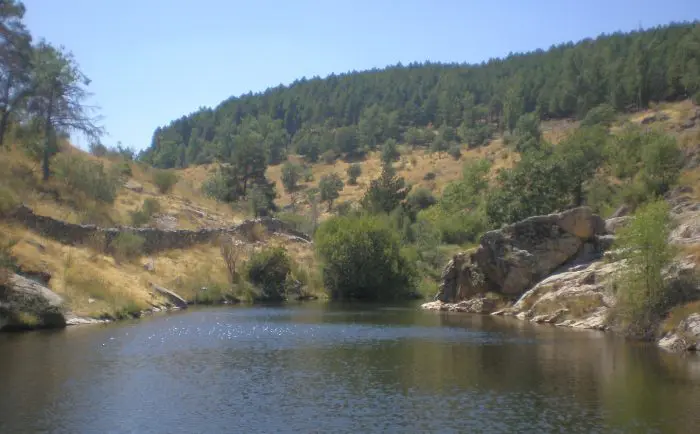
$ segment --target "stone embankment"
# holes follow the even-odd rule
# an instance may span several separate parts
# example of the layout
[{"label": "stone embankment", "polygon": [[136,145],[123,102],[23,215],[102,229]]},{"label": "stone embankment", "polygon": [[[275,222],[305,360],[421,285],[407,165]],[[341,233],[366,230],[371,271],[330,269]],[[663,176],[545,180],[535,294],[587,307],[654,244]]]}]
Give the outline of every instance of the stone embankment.
[{"label": "stone embankment", "polygon": [[124,232],[130,232],[138,235],[144,239],[143,249],[145,254],[150,254],[165,250],[185,248],[195,245],[216,241],[221,235],[235,235],[250,239],[256,225],[260,225],[268,232],[288,236],[292,241],[307,242],[311,241],[309,236],[294,229],[284,222],[275,218],[267,217],[247,220],[240,224],[235,226],[220,228],[206,228],[198,230],[189,230],[123,227],[113,228],[104,228],[93,225],[83,225],[71,223],[36,214],[28,207],[20,205],[9,217],[45,237],[53,239],[68,245],[77,245],[89,243],[94,247],[96,242],[104,243],[104,250],[107,250],[111,242],[120,234]]}]

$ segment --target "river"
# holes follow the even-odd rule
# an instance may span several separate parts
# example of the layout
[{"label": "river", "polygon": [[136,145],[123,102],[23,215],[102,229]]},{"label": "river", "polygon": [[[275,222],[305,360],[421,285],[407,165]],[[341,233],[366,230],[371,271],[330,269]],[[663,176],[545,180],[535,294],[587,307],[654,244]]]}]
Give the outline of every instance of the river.
[{"label": "river", "polygon": [[398,432],[486,432],[545,433],[644,432],[687,433],[700,432],[700,357],[666,354],[651,345],[629,343],[608,334],[534,325],[511,319],[476,315],[423,312],[414,307],[342,306],[321,303],[279,307],[239,307],[193,310],[104,326],[81,326],[65,330],[0,335],[0,433],[109,433]]}]

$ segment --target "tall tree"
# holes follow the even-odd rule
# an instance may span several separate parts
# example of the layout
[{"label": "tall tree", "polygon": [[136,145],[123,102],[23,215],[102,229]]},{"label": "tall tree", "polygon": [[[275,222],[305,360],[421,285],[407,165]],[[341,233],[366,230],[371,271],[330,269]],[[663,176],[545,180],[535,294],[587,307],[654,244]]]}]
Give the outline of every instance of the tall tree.
[{"label": "tall tree", "polygon": [[22,105],[29,95],[30,87],[31,51],[31,37],[22,20],[25,13],[25,8],[23,4],[14,0],[0,0],[0,146],[2,146],[10,119]]},{"label": "tall tree", "polygon": [[50,169],[49,164],[52,151],[56,149],[55,141],[58,134],[67,134],[71,132],[79,132],[85,134],[88,138],[96,140],[102,135],[103,129],[96,124],[97,120],[93,115],[94,107],[86,105],[86,100],[90,95],[85,88],[91,82],[81,71],[72,54],[42,41],[34,50],[32,78],[32,94],[28,103],[28,110],[42,120],[45,139],[42,168],[44,181],[48,180],[50,176]]}]

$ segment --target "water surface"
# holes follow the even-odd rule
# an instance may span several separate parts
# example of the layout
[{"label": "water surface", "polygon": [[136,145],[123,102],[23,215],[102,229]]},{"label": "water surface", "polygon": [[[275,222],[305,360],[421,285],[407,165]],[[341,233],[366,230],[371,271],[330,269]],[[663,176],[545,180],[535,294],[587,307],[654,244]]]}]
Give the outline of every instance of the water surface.
[{"label": "water surface", "polygon": [[566,433],[621,432],[700,433],[700,357],[668,355],[649,345],[631,344],[607,334],[537,326],[514,320],[475,315],[422,312],[412,307],[342,306],[307,304],[288,307],[239,307],[189,311],[120,324],[71,328],[64,331],[0,335],[0,433],[48,432],[55,433],[376,432],[559,432]]}]

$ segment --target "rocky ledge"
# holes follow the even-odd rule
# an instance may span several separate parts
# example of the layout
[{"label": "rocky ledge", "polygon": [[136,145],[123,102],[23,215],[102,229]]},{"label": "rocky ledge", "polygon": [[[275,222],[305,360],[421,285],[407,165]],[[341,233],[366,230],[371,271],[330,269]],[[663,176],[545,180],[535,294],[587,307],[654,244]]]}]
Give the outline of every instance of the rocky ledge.
[{"label": "rocky ledge", "polygon": [[[582,329],[610,330],[607,319],[616,302],[613,292],[613,282],[616,271],[624,267],[624,261],[616,260],[614,252],[609,252],[613,242],[615,231],[630,219],[619,215],[605,222],[587,208],[583,207],[556,214],[533,217],[484,235],[476,249],[455,255],[443,270],[441,287],[433,302],[422,304],[423,309],[452,312],[461,312],[509,316],[532,322]],[[673,351],[700,350],[700,313],[694,313],[684,319],[658,342],[661,347]],[[700,231],[700,207],[694,206],[674,207],[673,217],[679,222],[669,241],[676,244],[686,244],[697,238]],[[696,268],[694,260],[679,260],[666,271],[666,277],[671,285],[690,287],[690,299],[700,299],[700,289],[694,279]]]}]

